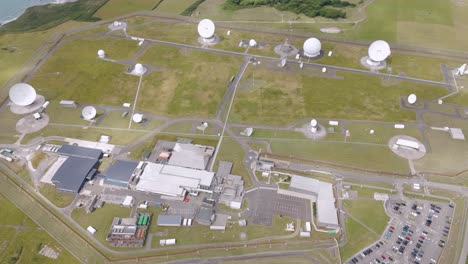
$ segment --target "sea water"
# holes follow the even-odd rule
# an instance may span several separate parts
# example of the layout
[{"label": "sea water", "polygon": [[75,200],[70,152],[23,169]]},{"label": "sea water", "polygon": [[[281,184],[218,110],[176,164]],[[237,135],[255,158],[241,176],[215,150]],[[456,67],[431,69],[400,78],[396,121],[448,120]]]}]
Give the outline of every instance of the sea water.
[{"label": "sea water", "polygon": [[28,7],[47,4],[57,2],[57,0],[0,0],[0,25],[5,24],[14,20],[21,16]]}]

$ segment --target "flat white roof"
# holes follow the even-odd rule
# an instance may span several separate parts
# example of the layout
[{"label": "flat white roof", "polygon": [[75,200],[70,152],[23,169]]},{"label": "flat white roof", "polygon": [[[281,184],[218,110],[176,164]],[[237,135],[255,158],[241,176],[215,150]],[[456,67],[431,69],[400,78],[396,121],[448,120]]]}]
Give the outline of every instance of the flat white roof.
[{"label": "flat white roof", "polygon": [[209,159],[211,156],[210,152],[205,152],[209,147],[198,145],[177,143],[173,149],[172,154],[168,162],[169,165],[172,165],[185,167],[203,170],[205,169]]},{"label": "flat white roof", "polygon": [[319,185],[318,200],[324,200],[335,201],[333,189],[333,185],[330,183],[319,181]]},{"label": "flat white roof", "polygon": [[188,168],[177,166],[168,165],[164,165],[161,171],[161,173],[169,175],[183,177],[187,178],[196,179],[200,181],[200,185],[209,186],[211,185],[214,176],[214,172],[210,172],[205,170],[201,170]]},{"label": "flat white roof", "polygon": [[450,131],[449,129],[452,138],[455,139],[461,140],[465,140],[465,137],[463,132],[462,129],[458,128],[450,128]]},{"label": "flat white roof", "polygon": [[397,139],[396,144],[402,146],[412,148],[418,150],[419,148],[419,144],[418,142],[402,139]]},{"label": "flat white roof", "polygon": [[320,185],[318,180],[310,178],[299,176],[294,175],[291,177],[290,188],[295,188],[303,190],[317,194],[319,193]]},{"label": "flat white roof", "polygon": [[334,201],[324,200],[318,200],[316,205],[317,207],[317,217],[318,223],[326,224],[327,225],[338,226],[338,219]]},{"label": "flat white roof", "polygon": [[338,221],[337,212],[335,206],[335,199],[334,195],[333,186],[331,183],[321,181],[311,178],[294,175],[291,178],[290,188],[294,188],[306,191],[317,195],[317,218],[318,222],[327,225],[334,226],[338,226]]},{"label": "flat white roof", "polygon": [[210,186],[214,176],[213,172],[199,170],[155,163],[148,162],[146,165],[144,170],[136,187],[137,190],[162,194],[172,196],[182,196],[184,193],[184,187],[188,189],[195,189],[199,188],[199,185]]},{"label": "flat white roof", "polygon": [[131,196],[126,196],[122,204],[125,205],[130,206],[133,201],[133,197]]}]

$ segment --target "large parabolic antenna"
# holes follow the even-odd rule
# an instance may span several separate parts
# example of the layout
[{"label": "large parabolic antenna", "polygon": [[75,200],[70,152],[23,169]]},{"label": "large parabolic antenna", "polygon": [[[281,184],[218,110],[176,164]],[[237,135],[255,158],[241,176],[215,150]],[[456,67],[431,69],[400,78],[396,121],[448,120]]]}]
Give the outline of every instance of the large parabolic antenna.
[{"label": "large parabolic antenna", "polygon": [[308,57],[316,57],[320,55],[321,49],[321,41],[316,38],[310,38],[306,40],[303,45],[304,55]]},{"label": "large parabolic antenna", "polygon": [[384,61],[387,57],[391,55],[391,52],[389,44],[385,41],[381,40],[377,40],[372,43],[369,47],[368,52],[369,58],[374,62],[380,62]]},{"label": "large parabolic antenna", "polygon": [[91,120],[96,117],[97,112],[95,107],[91,106],[85,106],[82,111],[82,115],[85,120]]},{"label": "large parabolic antenna", "polygon": [[200,21],[198,25],[198,32],[200,36],[206,40],[210,40],[213,39],[215,30],[215,25],[212,20],[208,19],[204,19]]},{"label": "large parabolic antenna", "polygon": [[19,106],[27,106],[32,104],[36,99],[36,95],[37,95],[35,90],[31,85],[24,83],[19,83],[12,86],[9,91],[9,97],[11,101],[15,104]]}]

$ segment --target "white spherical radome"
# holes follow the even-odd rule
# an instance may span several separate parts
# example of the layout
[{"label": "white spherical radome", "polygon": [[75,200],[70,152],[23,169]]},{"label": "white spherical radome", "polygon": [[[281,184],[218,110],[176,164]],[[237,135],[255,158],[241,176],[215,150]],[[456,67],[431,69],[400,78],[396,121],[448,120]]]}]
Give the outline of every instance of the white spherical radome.
[{"label": "white spherical radome", "polygon": [[321,49],[321,41],[316,38],[310,38],[306,40],[303,45],[304,55],[308,57],[315,57],[320,55]]}]

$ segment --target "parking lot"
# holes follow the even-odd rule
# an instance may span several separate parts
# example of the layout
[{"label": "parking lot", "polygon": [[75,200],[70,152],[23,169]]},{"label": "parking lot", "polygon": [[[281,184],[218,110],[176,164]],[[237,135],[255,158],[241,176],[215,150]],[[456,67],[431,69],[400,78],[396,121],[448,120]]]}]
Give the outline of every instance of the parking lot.
[{"label": "parking lot", "polygon": [[286,216],[297,219],[301,219],[305,221],[311,221],[311,214],[310,201],[304,199],[286,195],[278,194],[276,190],[265,190],[259,189],[246,194],[245,197],[249,202],[249,210],[244,213],[243,217],[249,217],[251,223],[255,224],[271,226],[272,224],[272,219],[274,214]]},{"label": "parking lot", "polygon": [[385,205],[388,213],[392,217],[389,224],[379,240],[362,250],[350,259],[347,263],[406,263],[423,264],[438,263],[438,259],[445,245],[450,229],[452,219],[453,207],[447,203],[435,202],[422,200],[407,199],[398,201],[392,200],[387,201]]}]

